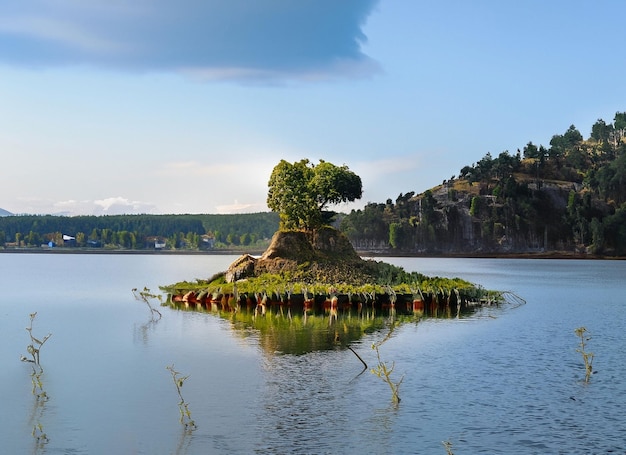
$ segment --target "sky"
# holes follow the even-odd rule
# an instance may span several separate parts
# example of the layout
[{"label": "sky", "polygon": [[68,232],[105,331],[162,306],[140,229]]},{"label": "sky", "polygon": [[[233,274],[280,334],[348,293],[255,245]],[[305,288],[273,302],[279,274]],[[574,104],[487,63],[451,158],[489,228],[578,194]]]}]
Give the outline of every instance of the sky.
[{"label": "sky", "polygon": [[278,161],[321,160],[348,167],[363,179],[363,198],[334,208],[344,212],[411,192],[420,193],[457,174],[486,155],[522,149],[530,141],[548,146],[552,135],[564,133],[573,123],[586,139],[598,118],[611,123],[616,112],[626,111],[626,55],[623,35],[626,6],[624,0],[527,0],[515,2],[496,0],[254,0],[4,0],[0,5],[0,208],[19,214],[103,215],[110,214],[248,213],[266,211],[267,182]]}]

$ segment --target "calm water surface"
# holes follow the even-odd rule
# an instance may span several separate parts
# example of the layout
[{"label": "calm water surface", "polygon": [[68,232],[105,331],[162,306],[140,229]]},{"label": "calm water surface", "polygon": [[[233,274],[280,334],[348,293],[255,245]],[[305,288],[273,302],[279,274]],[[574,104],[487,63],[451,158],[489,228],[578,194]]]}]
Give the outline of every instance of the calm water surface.
[{"label": "calm water surface", "polygon": [[[404,374],[399,407],[392,406],[388,386],[363,368],[352,352],[338,349],[296,356],[275,354],[254,330],[235,330],[230,322],[210,314],[162,308],[163,318],[152,322],[146,305],[135,300],[130,290],[207,277],[226,268],[235,256],[0,254],[0,385],[0,442],[3,453],[119,454],[282,453],[385,453],[446,454],[441,441],[451,441],[455,454],[583,454],[626,453],[626,261],[446,259],[392,258],[384,260],[430,275],[461,277],[490,289],[511,290],[528,301],[519,308],[488,309],[466,319],[430,320],[402,325],[380,349],[384,360],[395,361],[397,378]],[[50,399],[39,405],[32,393],[31,366],[18,360],[27,351],[29,314],[36,311],[33,334],[40,337],[53,333],[41,351],[43,385]],[[171,365],[189,378],[181,389],[198,427],[189,435],[179,424],[178,395],[166,366]],[[583,325],[594,335],[587,348],[595,353],[594,374],[587,384],[574,330]],[[370,366],[376,361],[370,344],[386,336],[379,331],[352,345]],[[39,424],[48,437],[48,443],[38,445],[31,432]]]}]

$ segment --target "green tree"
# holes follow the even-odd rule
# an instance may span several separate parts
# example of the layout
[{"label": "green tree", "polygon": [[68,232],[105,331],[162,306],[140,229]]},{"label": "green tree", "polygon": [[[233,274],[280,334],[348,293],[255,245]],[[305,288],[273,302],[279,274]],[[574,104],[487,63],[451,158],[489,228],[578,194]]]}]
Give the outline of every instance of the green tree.
[{"label": "green tree", "polygon": [[389,244],[394,248],[398,248],[402,242],[401,243],[402,229],[402,224],[394,222],[389,225]]},{"label": "green tree", "polygon": [[470,216],[478,216],[479,212],[479,210],[480,198],[476,196],[471,199],[470,209],[469,212]]},{"label": "green tree", "polygon": [[604,142],[608,140],[612,131],[612,125],[607,125],[604,120],[598,119],[592,127],[591,138],[598,142]]},{"label": "green tree", "polygon": [[250,245],[251,241],[251,237],[249,233],[245,233],[240,236],[240,244],[246,246]]},{"label": "green tree", "polygon": [[76,237],[76,242],[78,246],[84,246],[86,242],[86,237],[84,233],[82,232],[77,232]]},{"label": "green tree", "polygon": [[583,141],[583,137],[581,133],[577,129],[574,125],[570,125],[570,126],[563,136],[564,141],[567,148],[572,148],[578,145]]},{"label": "green tree", "polygon": [[591,249],[593,253],[601,253],[603,249],[604,245],[604,227],[601,221],[597,218],[593,218],[590,224],[591,231],[592,237],[592,242]]},{"label": "green tree", "polygon": [[360,177],[349,170],[347,166],[337,166],[322,160],[317,165],[311,164],[307,158],[293,164],[282,159],[273,169],[268,185],[269,189],[267,199],[267,204],[270,209],[280,214],[280,226],[284,229],[298,229],[313,230],[322,225],[329,219],[329,212],[325,210],[330,205],[356,200],[362,196],[362,183]]},{"label": "green tree", "polygon": [[617,146],[621,140],[626,134],[626,112],[616,112],[614,119],[615,146]]},{"label": "green tree", "polygon": [[523,150],[524,158],[537,159],[539,158],[539,152],[537,146],[532,143],[533,142],[528,142],[528,143],[524,148]]},{"label": "green tree", "polygon": [[227,235],[226,240],[227,243],[233,245],[238,245],[241,238],[232,232]]}]

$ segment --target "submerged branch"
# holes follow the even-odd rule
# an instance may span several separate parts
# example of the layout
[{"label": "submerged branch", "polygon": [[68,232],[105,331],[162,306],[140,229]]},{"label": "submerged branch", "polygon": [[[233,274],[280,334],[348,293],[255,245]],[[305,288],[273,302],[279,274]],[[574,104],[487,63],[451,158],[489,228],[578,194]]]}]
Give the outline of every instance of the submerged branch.
[{"label": "submerged branch", "polygon": [[364,371],[367,370],[368,366],[367,364],[362,358],[354,349],[349,346],[346,347],[355,354],[355,355],[361,362],[364,366]]}]

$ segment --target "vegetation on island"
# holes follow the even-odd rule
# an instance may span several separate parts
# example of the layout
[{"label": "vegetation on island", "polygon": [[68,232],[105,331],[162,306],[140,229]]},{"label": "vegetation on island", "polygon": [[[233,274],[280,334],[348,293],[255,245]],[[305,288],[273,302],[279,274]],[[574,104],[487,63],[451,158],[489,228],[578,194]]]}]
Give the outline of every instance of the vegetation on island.
[{"label": "vegetation on island", "polygon": [[281,229],[300,229],[311,231],[329,222],[336,213],[327,210],[329,205],[354,201],[362,197],[362,182],[359,176],[354,173],[346,166],[338,166],[322,160],[317,165],[313,164],[306,158],[298,162],[292,163],[282,160],[273,169],[268,185],[267,205],[272,211],[280,213]]}]

